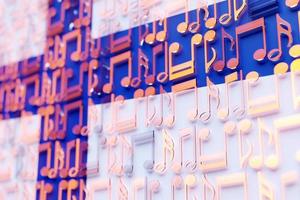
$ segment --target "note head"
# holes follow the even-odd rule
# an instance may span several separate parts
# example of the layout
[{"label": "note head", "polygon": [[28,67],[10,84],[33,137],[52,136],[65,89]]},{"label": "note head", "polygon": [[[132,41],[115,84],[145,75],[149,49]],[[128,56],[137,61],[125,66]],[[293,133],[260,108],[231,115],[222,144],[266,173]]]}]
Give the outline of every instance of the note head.
[{"label": "note head", "polygon": [[177,174],[181,174],[182,167],[181,164],[177,163],[173,163],[172,167],[171,167],[174,173]]},{"label": "note head", "polygon": [[279,76],[280,77],[284,77],[284,76],[288,71],[289,67],[287,63],[283,62],[279,63],[274,67],[274,74]]},{"label": "note head", "polygon": [[60,170],[60,177],[62,178],[66,178],[68,175],[68,169],[67,169],[64,168]]},{"label": "note head", "polygon": [[216,18],[211,18],[207,19],[207,21],[205,23],[206,28],[211,29],[212,29],[216,26],[217,22]]},{"label": "note head", "polygon": [[79,171],[76,167],[72,167],[71,169],[70,167],[69,173],[68,173],[70,177],[74,177],[72,178],[76,177]]},{"label": "note head", "polygon": [[146,160],[143,165],[143,166],[147,171],[148,173],[152,173],[154,168],[154,164],[153,161],[149,160]]},{"label": "note head", "polygon": [[272,49],[268,54],[268,59],[274,62],[278,61],[281,57],[282,55],[282,51],[278,49]]},{"label": "note head", "polygon": [[74,179],[71,179],[68,184],[69,187],[73,189],[76,189],[78,186],[78,181]]},{"label": "note head", "polygon": [[155,41],[155,34],[153,33],[148,34],[145,38],[145,42],[150,45],[153,45]]},{"label": "note head", "polygon": [[298,1],[300,0],[285,0],[285,5],[290,8],[293,9],[297,8],[300,2]]},{"label": "note head", "polygon": [[145,93],[143,89],[137,89],[134,93],[134,98],[140,98],[145,96]]},{"label": "note head", "polygon": [[258,171],[259,170],[261,170],[263,165],[263,156],[259,155],[260,156],[253,156],[249,159],[249,163],[248,163],[251,168]]},{"label": "note head", "polygon": [[183,180],[181,176],[175,176],[172,181],[173,186],[177,189],[177,190],[182,189],[183,185]]},{"label": "note head", "polygon": [[158,74],[157,77],[157,81],[161,83],[165,83],[168,79],[168,73],[164,72],[162,72]]},{"label": "note head", "polygon": [[265,163],[264,163],[266,167],[274,171],[278,169],[279,163],[279,159],[277,155],[273,154],[269,156],[268,156],[265,161]]},{"label": "note head", "polygon": [[194,109],[194,110],[188,112],[188,119],[191,121],[196,121],[198,116],[198,109]]},{"label": "note head", "polygon": [[44,188],[46,192],[47,190],[47,193],[51,193],[53,190],[53,185],[48,183],[44,185],[46,186]]},{"label": "note head", "polygon": [[245,119],[241,121],[240,121],[238,125],[238,127],[242,134],[248,134],[250,131],[252,127],[252,123],[249,119]]},{"label": "note head", "polygon": [[49,172],[49,168],[45,167],[42,167],[41,170],[41,172],[40,172],[42,176],[48,176]]},{"label": "note head", "polygon": [[151,189],[154,193],[158,193],[160,188],[160,182],[157,180],[155,180],[151,182]]},{"label": "note head", "polygon": [[123,78],[122,78],[121,82],[121,86],[127,88],[129,87],[131,82],[131,78],[127,76]]},{"label": "note head", "polygon": [[253,55],[253,58],[257,61],[263,61],[265,59],[266,55],[267,54],[265,49],[259,49],[255,51]]},{"label": "note head", "polygon": [[225,61],[223,60],[220,60],[216,61],[213,65],[213,69],[217,72],[222,72],[224,70],[225,66]]},{"label": "note head", "polygon": [[177,32],[181,33],[182,34],[186,34],[188,29],[188,24],[185,22],[181,22],[183,23],[178,24],[177,28]]},{"label": "note head", "polygon": [[216,31],[212,30],[210,30],[206,32],[204,36],[205,40],[210,41],[208,42],[213,42],[216,38]]},{"label": "note head", "polygon": [[170,52],[174,54],[180,52],[181,48],[180,44],[177,42],[175,42],[171,44],[169,48]]},{"label": "note head", "polygon": [[195,175],[189,174],[191,175],[187,175],[184,181],[186,185],[192,188],[194,188],[196,186],[197,180]]},{"label": "note head", "polygon": [[74,61],[79,61],[81,56],[81,53],[77,51],[75,53],[74,51],[71,55],[71,60]]},{"label": "note head", "polygon": [[200,114],[199,118],[202,122],[207,123],[211,116],[211,113],[207,112],[204,112]]},{"label": "note head", "polygon": [[72,128],[72,132],[76,135],[80,134],[81,132],[81,130],[82,126],[78,124],[76,125]]},{"label": "note head", "polygon": [[147,85],[153,85],[155,81],[155,75],[150,75],[145,77],[145,81]]},{"label": "note head", "polygon": [[219,20],[220,24],[224,25],[222,26],[226,26],[230,25],[230,20],[231,22],[232,16],[230,14],[226,13],[227,14],[222,14],[224,15],[220,16]]},{"label": "note head", "polygon": [[189,25],[188,30],[192,33],[197,33],[200,29],[200,24],[197,22],[193,22]]},{"label": "note head", "polygon": [[209,141],[210,137],[210,130],[208,128],[204,128],[199,131],[199,136],[201,140],[202,141],[206,142]]},{"label": "note head", "polygon": [[231,136],[235,135],[236,133],[236,123],[233,121],[229,121],[225,123],[224,126],[224,131],[226,135]]},{"label": "note head", "polygon": [[160,42],[164,42],[166,40],[167,36],[167,35],[166,31],[161,31],[157,33],[156,36],[156,40]]},{"label": "note head", "polygon": [[239,64],[239,62],[237,58],[232,58],[227,62],[227,66],[228,68],[233,70],[236,69]]},{"label": "note head", "polygon": [[298,44],[293,46],[289,49],[289,53],[291,57],[295,58],[300,57],[300,44]]},{"label": "note head", "polygon": [[131,165],[124,165],[123,168],[123,170],[126,175],[126,176],[131,177],[132,177],[133,173],[133,166]]},{"label": "note head", "polygon": [[136,88],[140,87],[141,81],[141,79],[137,77],[134,77],[131,81],[130,85],[132,86],[130,87]]},{"label": "note head", "polygon": [[105,83],[102,89],[104,93],[109,94],[112,92],[112,84],[108,83],[106,85]]},{"label": "note head", "polygon": [[48,178],[53,179],[55,179],[57,176],[57,169],[51,168],[50,170],[49,168],[48,174]]},{"label": "note head", "polygon": [[222,108],[217,111],[217,115],[220,121],[221,120],[222,122],[226,122],[228,119],[229,113],[227,109],[223,108]]}]

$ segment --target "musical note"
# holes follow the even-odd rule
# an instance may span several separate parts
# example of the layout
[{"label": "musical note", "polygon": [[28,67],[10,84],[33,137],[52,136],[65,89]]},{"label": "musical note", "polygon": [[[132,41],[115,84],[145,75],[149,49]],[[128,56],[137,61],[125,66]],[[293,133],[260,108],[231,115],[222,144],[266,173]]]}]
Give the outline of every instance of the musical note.
[{"label": "musical note", "polygon": [[46,152],[46,166],[43,166],[40,170],[41,177],[42,176],[48,176],[49,171],[51,166],[51,162],[52,150],[51,142],[47,142],[47,143],[40,144],[39,147],[39,154],[43,153],[41,152]]},{"label": "musical note", "polygon": [[42,117],[44,125],[43,128],[43,140],[46,141],[49,139],[49,136],[54,127],[53,122],[54,121],[50,119],[50,117],[54,112],[54,107],[51,105],[50,105],[46,107],[40,107],[38,110],[38,114]]},{"label": "musical note", "polygon": [[[77,29],[73,31],[63,35],[62,42],[59,37],[60,36],[56,36],[55,39],[55,60],[57,60],[57,66],[60,67],[64,67],[67,59],[67,44],[71,41],[75,40],[77,41],[76,46],[76,51],[72,52],[70,57],[72,61],[76,61],[75,62],[80,60],[82,42],[82,38],[80,29]],[[61,55],[61,56],[58,55],[62,54]]]},{"label": "musical note", "polygon": [[177,31],[182,34],[186,34],[188,30],[189,26],[189,0],[184,0],[184,9],[185,21],[180,23],[180,24],[177,25]]},{"label": "musical note", "polygon": [[195,34],[191,39],[191,58],[190,60],[180,64],[174,65],[173,62],[173,54],[177,54],[180,52],[181,48],[180,44],[177,42],[172,43],[169,48],[169,80],[174,80],[188,76],[189,76],[195,73],[195,47],[199,46],[201,44],[202,40],[202,35],[198,34]]},{"label": "musical note", "polygon": [[113,89],[114,81],[114,71],[116,66],[125,63],[123,62],[128,62],[127,69],[128,67],[128,75],[121,80],[121,86],[124,87],[129,87],[132,77],[132,53],[131,51],[127,51],[125,52],[120,54],[112,57],[110,59],[109,78],[109,83],[104,84],[103,87],[103,92],[107,94],[108,94],[112,93]]},{"label": "musical note", "polygon": [[149,196],[149,200],[153,200],[154,193],[158,193],[160,189],[160,182],[158,180],[154,180],[150,182]]},{"label": "musical note", "polygon": [[[165,55],[164,64],[164,70],[163,72],[159,72],[156,77],[157,81],[160,83],[164,83],[168,80],[169,74],[169,67],[168,60],[169,62],[168,53],[169,51],[168,42],[165,41],[163,44],[164,44],[164,50],[163,54]],[[153,62],[153,66],[154,68],[154,64]]]},{"label": "musical note", "polygon": [[220,103],[219,88],[210,80],[208,76],[206,78],[207,87],[206,88],[207,98],[207,102],[206,111],[200,113],[199,117],[201,121],[205,123],[206,121],[207,123],[211,116],[212,103],[211,100],[214,99],[215,99],[217,104],[217,108],[219,108]]},{"label": "musical note", "polygon": [[196,33],[200,30],[201,26],[201,21],[200,16],[202,10],[204,13],[204,18],[203,16],[204,21],[208,21],[207,20],[209,16],[209,13],[207,3],[205,2],[199,1],[197,2],[196,17],[197,17],[195,22],[191,22],[188,27],[188,30],[192,33]]},{"label": "musical note", "polygon": [[[161,18],[157,20],[153,20],[152,27],[152,33],[148,33],[145,38],[145,42],[150,45],[154,45],[156,41],[160,42],[164,42],[167,38],[168,27],[167,24],[167,18],[165,17],[166,18]],[[163,30],[159,31],[157,31],[157,25],[163,26]]]},{"label": "musical note", "polygon": [[[227,4],[228,2],[227,7],[228,11],[219,17],[219,20],[220,24],[224,25],[222,26],[226,26],[230,25],[230,24],[232,20],[232,7],[231,0],[227,0]],[[233,0],[235,1],[237,0]],[[222,29],[223,31],[223,28]]]},{"label": "musical note", "polygon": [[78,123],[72,127],[72,131],[75,135],[79,135],[79,134],[83,135],[84,134],[83,131],[84,130],[83,123],[83,104],[82,100],[78,100],[78,101],[73,102],[65,105],[64,108],[64,113],[62,119],[63,128],[63,132],[66,133],[67,129],[67,127],[69,120],[69,114],[75,111],[77,111],[78,117]]},{"label": "musical note", "polygon": [[234,8],[234,15],[235,21],[238,21],[242,15],[243,15],[247,8],[247,0],[243,0],[242,4],[238,9],[237,6],[237,0],[233,0]]},{"label": "musical note", "polygon": [[[188,200],[189,200],[190,190],[196,187],[197,185],[197,179],[195,175],[191,174],[190,174],[186,176],[184,180],[185,190],[185,198],[183,199]],[[193,198],[196,199],[196,197]]]},{"label": "musical note", "polygon": [[253,57],[256,61],[262,61],[267,55],[267,47],[266,34],[266,30],[264,18],[260,18],[258,19],[236,27],[236,58],[233,58],[229,60],[227,64],[229,69],[236,69],[237,67],[240,63],[240,44],[239,46],[240,37],[250,34],[259,29],[263,30],[262,31],[263,37],[263,48],[259,49],[254,52]]},{"label": "musical note", "polygon": [[174,143],[173,139],[169,133],[168,134],[167,130],[163,129],[162,131],[163,135],[163,140],[164,138],[163,145],[163,160],[164,161],[155,163],[154,170],[155,172],[159,174],[163,174],[166,172],[167,168],[167,154],[169,154],[169,162],[172,162],[174,158]]},{"label": "musical note", "polygon": [[182,189],[184,181],[182,177],[179,175],[175,176],[172,180],[171,184],[172,192],[172,200],[175,200],[175,195],[176,197],[175,191],[178,190]]},{"label": "musical note", "polygon": [[[267,127],[266,126],[260,118],[257,119],[259,131],[258,133],[259,145],[259,155],[255,156],[251,156],[251,157],[249,161],[249,166],[254,169],[256,170],[260,170],[264,166],[272,170],[276,170],[278,168],[279,164],[279,152],[278,139],[276,135]],[[264,146],[264,137],[263,133],[268,135],[268,141],[269,145],[274,146],[275,153],[271,154],[266,158],[265,159]]]},{"label": "musical note", "polygon": [[282,54],[282,43],[281,39],[282,35],[286,36],[288,38],[288,42],[287,47],[291,47],[293,43],[292,28],[289,22],[286,21],[281,18],[279,14],[276,14],[277,28],[277,34],[278,44],[278,48],[270,50],[270,51],[268,54],[268,59],[275,62],[279,60],[281,58]]},{"label": "musical note", "polygon": [[[64,178],[70,176],[70,177],[74,177],[77,176],[79,169],[79,163],[80,145],[80,139],[74,139],[76,140],[69,141],[67,144],[65,156],[66,160],[65,158],[64,166],[60,171],[60,177]],[[73,149],[75,149],[75,163],[74,167],[70,168],[71,162],[71,154]]]},{"label": "musical note", "polygon": [[209,73],[211,67],[214,62],[215,62],[217,55],[216,49],[212,47],[210,47],[210,49],[212,52],[212,56],[209,60],[209,43],[211,43],[215,41],[216,37],[216,32],[214,30],[210,30],[206,32],[204,36],[204,50],[205,56],[204,54],[205,62],[205,72],[208,73]]},{"label": "musical note", "polygon": [[[193,92],[194,94],[194,105],[191,110],[190,112],[189,110],[187,115],[189,120],[194,121],[197,119],[199,113],[198,98],[198,91],[196,79],[192,79],[184,82],[182,82],[172,86],[172,90],[173,94],[178,95],[184,95],[188,93]],[[172,100],[175,101],[175,98]],[[175,102],[174,102],[174,106],[175,106]],[[175,112],[174,113],[175,115]]]},{"label": "musical note", "polygon": [[158,128],[163,124],[163,113],[164,113],[163,109],[164,95],[162,94],[163,95],[159,95],[159,106],[154,106],[153,111],[152,113],[150,110],[150,105],[151,99],[158,97],[154,95],[147,96],[146,99],[146,122],[147,126],[154,126]]},{"label": "musical note", "polygon": [[[183,167],[187,167],[190,172],[194,172],[196,170],[197,166],[197,144],[196,129],[194,126],[193,128],[189,128],[183,129],[180,130],[179,147],[179,162],[177,161],[174,162],[172,168],[173,171],[178,174],[181,173]],[[184,141],[190,139],[190,137],[193,141],[193,146],[192,150],[193,152],[193,156],[192,156],[194,160],[186,160],[184,163]]]},{"label": "musical note", "polygon": [[227,175],[218,176],[216,179],[217,185],[217,192],[216,199],[221,199],[221,192],[222,188],[235,187],[239,186],[243,186],[244,193],[243,198],[244,200],[248,200],[248,191],[247,174],[244,172],[240,172],[242,173],[235,173]]},{"label": "musical note", "polygon": [[[137,125],[136,126],[137,120],[137,111],[138,107],[137,102],[139,100],[134,100],[134,102],[127,102],[122,98],[123,99],[118,99],[118,96],[116,99],[111,102],[112,120],[112,125],[113,123],[112,129],[113,127],[112,131],[120,133],[120,134],[128,132],[136,129]],[[134,109],[132,117],[126,117],[126,119],[120,119],[120,108],[124,108],[126,106],[126,102],[128,106],[128,104],[134,104]]]},{"label": "musical note", "polygon": [[129,176],[131,176],[133,175],[134,165],[134,153],[138,153],[134,151],[136,146],[144,145],[150,143],[151,145],[151,155],[150,160],[145,160],[144,164],[143,162],[143,167],[148,171],[146,172],[150,173],[154,170],[155,162],[155,135],[153,130],[152,132],[140,133],[131,137],[132,141],[131,140],[132,146],[132,152],[131,159],[129,159],[129,163],[125,165],[124,170],[125,174]]},{"label": "musical note", "polygon": [[213,172],[221,170],[226,169],[227,165],[227,136],[228,135],[224,134],[224,146],[222,150],[220,152],[211,154],[205,154],[203,153],[203,149],[204,143],[209,141],[211,132],[211,130],[207,128],[202,128],[204,129],[200,129],[197,136],[199,151],[198,165],[200,170],[204,173]]},{"label": "musical note", "polygon": [[229,91],[230,83],[232,83],[238,80],[238,73],[236,72],[230,74],[225,76],[225,99],[226,103],[225,104],[225,108],[219,108],[217,112],[217,114],[218,118],[222,121],[227,121],[228,118],[230,113],[230,108]]},{"label": "musical note", "polygon": [[208,29],[212,29],[216,27],[215,26],[217,25],[217,14],[218,16],[217,11],[217,2],[218,1],[214,0],[214,13],[213,17],[208,18],[205,23],[205,25]]},{"label": "musical note", "polygon": [[221,60],[217,60],[213,63],[213,67],[215,71],[220,72],[225,68],[226,63],[226,50],[225,41],[226,39],[230,40],[230,50],[232,51],[235,44],[235,42],[233,38],[230,34],[226,32],[224,28],[221,29],[222,39],[222,56]]},{"label": "musical note", "polygon": [[51,179],[53,179],[57,177],[58,171],[62,169],[64,165],[64,157],[65,155],[61,145],[59,141],[56,141],[55,143],[55,147],[54,164],[54,168],[50,168],[48,172],[48,177]]},{"label": "musical note", "polygon": [[284,74],[287,72],[288,68],[284,65],[278,64],[274,69],[274,73],[276,73],[274,77],[275,81],[275,94],[267,96],[263,96],[252,100],[250,92],[251,90],[250,88],[256,87],[256,89],[259,82],[259,75],[258,73],[254,71],[247,74],[246,79],[246,89],[245,94],[247,101],[247,111],[248,115],[257,117],[279,112],[280,107],[279,98],[279,85],[280,87],[279,78],[280,74]]}]

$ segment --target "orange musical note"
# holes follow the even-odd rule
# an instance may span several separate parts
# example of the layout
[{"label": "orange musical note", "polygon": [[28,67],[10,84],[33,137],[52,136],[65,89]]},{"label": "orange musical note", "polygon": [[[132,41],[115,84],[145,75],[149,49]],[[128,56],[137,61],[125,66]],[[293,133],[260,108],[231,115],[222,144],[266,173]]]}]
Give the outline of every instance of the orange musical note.
[{"label": "orange musical note", "polygon": [[39,147],[39,154],[43,152],[46,152],[46,166],[43,166],[40,170],[41,177],[42,176],[48,176],[49,171],[51,167],[51,163],[52,149],[51,142],[47,142],[47,143],[40,144]]},{"label": "orange musical note", "polygon": [[179,53],[181,48],[179,43],[175,42],[170,45],[169,50],[169,80],[174,80],[188,76],[194,74],[195,70],[195,47],[199,46],[201,44],[202,40],[202,35],[198,34],[197,34],[193,36],[191,40],[191,58],[190,60],[180,64],[174,65],[173,62],[173,54],[177,54]]},{"label": "orange musical note", "polygon": [[281,18],[279,14],[276,14],[277,28],[277,34],[278,44],[278,48],[270,50],[270,51],[268,54],[268,59],[275,62],[276,61],[277,61],[281,58],[282,54],[282,43],[281,39],[282,35],[287,36],[288,40],[288,42],[287,47],[291,47],[293,43],[292,28],[289,22],[286,21]]},{"label": "orange musical note", "polygon": [[224,28],[221,29],[222,37],[222,56],[221,60],[217,60],[213,63],[213,67],[215,71],[219,72],[223,71],[223,69],[225,68],[226,62],[225,64],[226,60],[226,52],[225,54],[226,50],[225,41],[226,39],[230,40],[230,50],[232,51],[235,44],[235,42],[233,38],[230,34],[226,32]]},{"label": "orange musical note", "polygon": [[130,86],[130,84],[132,77],[132,53],[131,51],[127,51],[123,53],[112,57],[111,57],[110,61],[109,76],[109,83],[104,84],[103,88],[103,92],[108,94],[112,93],[113,89],[114,81],[115,81],[114,76],[114,71],[116,66],[121,64],[125,62],[128,62],[128,67],[127,65],[128,71],[128,76],[124,77],[121,81],[121,86],[126,87]]},{"label": "orange musical note", "polygon": [[250,34],[259,29],[263,30],[262,31],[263,36],[263,48],[256,50],[254,54],[253,53],[253,58],[257,61],[262,61],[267,55],[267,50],[266,31],[264,18],[259,18],[261,19],[258,19],[236,27],[236,58],[233,58],[229,60],[227,64],[230,69],[236,69],[240,62],[240,44],[239,46],[240,37]]}]

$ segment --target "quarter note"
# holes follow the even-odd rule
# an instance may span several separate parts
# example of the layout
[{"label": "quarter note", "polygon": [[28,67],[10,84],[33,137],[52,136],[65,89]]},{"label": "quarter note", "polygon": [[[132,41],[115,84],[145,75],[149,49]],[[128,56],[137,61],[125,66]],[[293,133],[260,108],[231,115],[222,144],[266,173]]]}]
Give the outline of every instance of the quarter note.
[{"label": "quarter note", "polygon": [[222,39],[222,58],[221,60],[217,60],[213,63],[213,67],[215,71],[220,72],[225,68],[226,62],[226,40],[227,38],[230,42],[230,50],[232,51],[235,44],[235,40],[233,38],[230,34],[226,32],[224,28],[221,29]]}]

